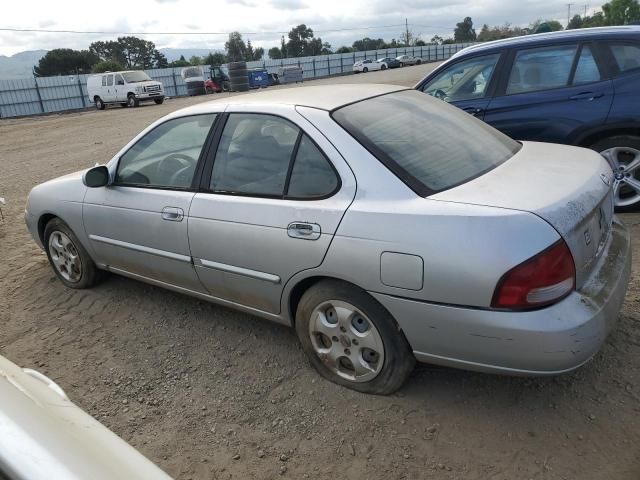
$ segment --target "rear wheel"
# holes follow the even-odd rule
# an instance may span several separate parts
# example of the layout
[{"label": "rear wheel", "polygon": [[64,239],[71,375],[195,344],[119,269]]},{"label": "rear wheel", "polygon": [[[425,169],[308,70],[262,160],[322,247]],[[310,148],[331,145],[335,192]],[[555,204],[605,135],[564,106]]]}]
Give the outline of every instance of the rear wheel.
[{"label": "rear wheel", "polygon": [[420,65],[422,62],[419,58],[416,62],[417,65]]},{"label": "rear wheel", "polygon": [[76,289],[83,289],[93,287],[101,278],[102,274],[73,232],[60,218],[54,218],[47,223],[44,233],[44,243],[49,261],[55,273],[65,286]]},{"label": "rear wheel", "polygon": [[607,160],[613,171],[614,177],[613,181],[614,201],[616,208],[621,209],[628,208],[634,206],[640,202],[640,137],[622,135],[615,136],[602,140],[591,146],[592,149],[600,153]]},{"label": "rear wheel", "polygon": [[95,102],[96,109],[100,110],[104,110],[105,109],[105,105],[101,98],[98,96],[97,95],[94,99],[94,104]]},{"label": "rear wheel", "polygon": [[404,335],[388,311],[366,292],[352,285],[338,281],[322,281],[309,289],[301,298],[296,313],[296,332],[311,363],[322,376],[333,382],[364,393],[389,394],[400,388],[410,374],[415,364],[415,358]]},{"label": "rear wheel", "polygon": [[387,67],[387,66],[383,64],[381,67],[381,70],[385,70]]},{"label": "rear wheel", "polygon": [[133,94],[129,94],[127,98],[127,105],[130,107],[138,107],[139,105],[139,100]]},{"label": "rear wheel", "polygon": [[368,72],[368,68],[366,67],[363,68],[363,73],[367,73]]}]

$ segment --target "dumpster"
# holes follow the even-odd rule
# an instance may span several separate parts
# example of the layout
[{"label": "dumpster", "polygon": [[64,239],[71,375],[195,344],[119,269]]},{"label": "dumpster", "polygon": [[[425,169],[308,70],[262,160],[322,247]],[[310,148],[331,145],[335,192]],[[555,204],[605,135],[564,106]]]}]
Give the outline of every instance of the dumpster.
[{"label": "dumpster", "polygon": [[266,69],[257,68],[248,70],[249,88],[263,88],[269,86],[269,75]]},{"label": "dumpster", "polygon": [[303,71],[301,67],[294,65],[282,67],[279,69],[278,76],[281,83],[295,83],[303,81]]}]

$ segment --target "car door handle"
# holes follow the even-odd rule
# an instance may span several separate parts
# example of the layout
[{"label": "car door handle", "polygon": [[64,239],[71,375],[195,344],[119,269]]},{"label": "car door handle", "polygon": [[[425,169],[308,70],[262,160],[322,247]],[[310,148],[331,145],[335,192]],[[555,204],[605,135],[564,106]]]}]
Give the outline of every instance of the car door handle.
[{"label": "car door handle", "polygon": [[583,100],[592,101],[595,99],[600,98],[604,96],[604,93],[600,92],[599,93],[589,92],[582,92],[577,94],[570,97],[568,98],[571,100]]},{"label": "car door handle", "polygon": [[463,107],[462,110],[474,116],[477,116],[483,113],[484,110],[480,108],[476,107]]},{"label": "car door handle", "polygon": [[288,225],[287,229],[287,233],[289,237],[293,238],[309,240],[316,240],[320,238],[321,234],[321,230],[320,225],[314,223],[298,222],[293,222]]},{"label": "car door handle", "polygon": [[163,207],[161,214],[163,220],[179,222],[183,220],[184,216],[184,212],[181,208],[175,207]]}]

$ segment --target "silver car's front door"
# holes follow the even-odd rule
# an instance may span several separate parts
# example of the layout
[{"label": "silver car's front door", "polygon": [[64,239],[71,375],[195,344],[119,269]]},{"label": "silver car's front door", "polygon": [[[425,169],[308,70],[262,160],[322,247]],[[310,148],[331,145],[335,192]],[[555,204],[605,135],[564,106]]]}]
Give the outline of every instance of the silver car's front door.
[{"label": "silver car's front door", "polygon": [[214,114],[175,118],[156,126],[121,156],[114,173],[115,178],[112,185],[102,188],[89,189],[85,198],[83,210],[85,229],[89,237],[95,260],[115,271],[138,276],[199,292],[204,291],[191,262],[187,232],[187,217],[195,192],[192,184],[198,163],[215,118]]},{"label": "silver car's front door", "polygon": [[[189,240],[196,272],[212,296],[272,314],[279,314],[282,288],[295,273],[320,265],[343,216],[355,196],[355,178],[340,155],[324,137],[291,107],[272,107],[259,113],[242,113],[242,108],[236,108],[228,115],[213,164],[213,172],[202,176],[208,193],[199,193],[194,197],[189,214]],[[286,193],[287,177],[290,184]]]}]

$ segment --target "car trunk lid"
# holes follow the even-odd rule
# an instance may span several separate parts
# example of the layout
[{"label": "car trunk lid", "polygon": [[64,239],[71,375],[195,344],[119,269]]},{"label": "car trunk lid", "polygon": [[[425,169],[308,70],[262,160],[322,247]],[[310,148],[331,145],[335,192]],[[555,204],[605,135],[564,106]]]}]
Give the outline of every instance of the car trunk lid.
[{"label": "car trunk lid", "polygon": [[455,188],[433,195],[430,199],[513,209],[531,212],[544,219],[556,229],[570,248],[576,267],[576,283],[579,288],[587,277],[600,255],[611,227],[613,214],[612,173],[606,161],[597,153],[580,148],[524,141],[522,148],[512,158],[486,174]]}]

